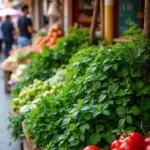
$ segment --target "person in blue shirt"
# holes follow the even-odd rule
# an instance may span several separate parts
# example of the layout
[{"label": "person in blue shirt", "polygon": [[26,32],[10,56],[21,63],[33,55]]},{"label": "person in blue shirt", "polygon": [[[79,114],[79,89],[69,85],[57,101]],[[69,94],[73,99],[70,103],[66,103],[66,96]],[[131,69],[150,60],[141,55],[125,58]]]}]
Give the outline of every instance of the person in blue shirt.
[{"label": "person in blue shirt", "polygon": [[11,18],[8,14],[6,17],[6,19],[2,24],[1,28],[3,35],[3,40],[5,44],[5,57],[7,58],[9,55],[9,53],[12,48],[13,41],[14,27],[12,21],[11,23]]}]

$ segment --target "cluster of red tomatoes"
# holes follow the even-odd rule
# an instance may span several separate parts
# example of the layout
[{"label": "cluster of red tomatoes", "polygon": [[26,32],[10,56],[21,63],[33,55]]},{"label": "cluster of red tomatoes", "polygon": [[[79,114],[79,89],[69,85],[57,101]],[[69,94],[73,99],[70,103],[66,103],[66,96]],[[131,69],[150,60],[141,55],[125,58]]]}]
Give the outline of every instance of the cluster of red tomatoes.
[{"label": "cluster of red tomatoes", "polygon": [[41,37],[43,36],[39,37],[36,41],[35,40],[32,46],[28,46],[23,49],[29,50],[33,50],[41,52],[43,50],[43,46],[46,45],[50,47],[50,48],[54,48],[56,44],[57,41],[63,36],[63,32],[59,26],[53,26],[49,31],[47,36],[45,37]]},{"label": "cluster of red tomatoes", "polygon": [[150,150],[150,137],[144,138],[140,133],[136,132],[127,132],[129,133],[125,133],[120,136],[120,138],[112,143],[111,146],[110,150]]},{"label": "cluster of red tomatoes", "polygon": [[[110,149],[111,150],[150,150],[150,137],[148,137],[144,138],[140,133],[136,132],[128,132],[123,134],[118,138],[120,139],[116,140],[111,144]],[[83,150],[102,150],[102,148],[98,148],[97,146],[88,146]]]}]

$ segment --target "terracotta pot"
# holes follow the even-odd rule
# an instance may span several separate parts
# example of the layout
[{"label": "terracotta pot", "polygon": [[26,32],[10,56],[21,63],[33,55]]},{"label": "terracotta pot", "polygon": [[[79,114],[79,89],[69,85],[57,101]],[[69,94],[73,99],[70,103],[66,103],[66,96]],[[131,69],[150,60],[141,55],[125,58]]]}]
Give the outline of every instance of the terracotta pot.
[{"label": "terracotta pot", "polygon": [[25,138],[29,148],[29,150],[40,150],[40,147],[33,148],[33,141],[34,139],[29,137],[29,136],[25,130],[24,125],[25,127],[25,121],[23,121],[22,124],[22,128],[25,135]]},{"label": "terracotta pot", "polygon": [[17,114],[17,112],[13,110],[12,105],[11,107],[11,112],[12,116],[16,116]]}]

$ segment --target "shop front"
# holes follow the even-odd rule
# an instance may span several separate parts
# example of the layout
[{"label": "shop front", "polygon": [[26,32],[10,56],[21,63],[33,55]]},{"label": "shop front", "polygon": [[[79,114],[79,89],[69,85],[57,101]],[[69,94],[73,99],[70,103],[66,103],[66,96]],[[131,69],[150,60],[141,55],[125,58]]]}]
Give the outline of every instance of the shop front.
[{"label": "shop front", "polygon": [[124,35],[124,31],[128,29],[130,25],[131,20],[132,21],[136,24],[141,28],[143,29],[144,25],[144,1],[142,0],[114,0],[114,37],[119,37]]},{"label": "shop front", "polygon": [[[112,43],[113,41],[116,42],[120,40],[120,37],[122,38],[123,35],[125,30],[129,29],[131,20],[141,28],[145,27],[144,26],[144,1],[142,0],[101,0],[100,7],[100,13],[97,22],[97,26],[96,30],[101,30],[102,33],[104,33],[104,36],[110,38],[109,42]],[[76,23],[78,24],[80,28],[86,27],[90,27],[92,19],[95,0],[73,0],[67,1],[69,0],[64,0],[65,6],[65,11],[64,9],[65,14],[64,25],[71,26]],[[65,23],[67,22],[68,24]]]}]

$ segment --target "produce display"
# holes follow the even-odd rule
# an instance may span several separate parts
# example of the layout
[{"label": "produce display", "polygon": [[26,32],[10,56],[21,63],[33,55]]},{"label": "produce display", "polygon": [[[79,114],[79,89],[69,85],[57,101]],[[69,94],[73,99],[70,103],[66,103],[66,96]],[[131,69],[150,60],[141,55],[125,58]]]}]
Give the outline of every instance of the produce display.
[{"label": "produce display", "polygon": [[12,100],[12,108],[13,110],[21,113],[25,113],[36,108],[36,104],[40,101],[41,101],[42,98],[48,96],[46,95],[54,94],[63,86],[64,86],[67,76],[66,73],[66,71],[61,69],[57,71],[55,76],[46,81],[43,82],[39,80],[34,80],[33,84],[29,85],[28,87],[24,87],[21,91],[18,97],[13,99]]},{"label": "produce display", "polygon": [[43,82],[39,80],[35,80],[33,85],[28,85],[30,86],[23,88],[25,89],[22,89],[21,93],[20,93],[18,98],[14,98],[12,101],[12,107],[14,111],[18,111],[22,113],[27,112],[30,110],[34,109],[36,106],[35,104],[39,102],[41,96],[49,94],[50,88],[51,90],[51,86],[48,80],[48,83],[47,81]]},{"label": "produce display", "polygon": [[27,65],[25,64],[20,64],[16,70],[17,71],[15,71],[11,74],[10,79],[11,81],[16,82],[22,80],[24,71],[26,69]]},{"label": "produce display", "polygon": [[20,64],[28,64],[29,62],[29,60],[34,53],[33,51],[29,51],[15,50],[17,51],[13,51],[11,55],[6,59],[5,59],[1,65],[2,68],[10,70],[16,70]]},{"label": "produce display", "polygon": [[38,39],[40,37],[46,37],[48,33],[45,31],[42,30],[37,33],[36,34],[34,38],[34,39]]},{"label": "produce display", "polygon": [[[88,31],[75,29],[68,37],[64,37],[59,40],[53,50],[51,50],[47,47],[44,48],[42,52],[33,56],[30,63],[26,69],[22,80],[18,82],[12,92],[13,99],[12,102],[13,108],[19,113],[14,117],[10,117],[10,125],[12,136],[18,138],[23,135],[21,129],[16,131],[23,121],[24,123],[24,130],[30,139],[32,139],[35,147],[46,150],[120,150],[149,150],[150,104],[149,98],[150,94],[150,73],[146,72],[147,64],[149,57],[150,45],[149,41],[145,40],[142,31],[137,29],[134,33],[133,29],[134,26],[127,32],[134,37],[132,42],[128,43],[122,43],[107,47],[104,42],[100,42],[98,46],[89,46],[86,42],[88,38]],[[34,107],[30,108],[33,101]],[[64,67],[63,71],[58,69]]]},{"label": "produce display", "polygon": [[31,61],[24,73],[22,81],[16,83],[16,85],[13,89],[11,93],[12,97],[14,97],[14,98],[18,96],[21,90],[24,86],[29,86],[27,85],[32,84],[34,79],[38,79],[43,81],[46,80],[55,74],[55,70],[66,64],[68,64],[69,59],[71,58],[73,54],[80,50],[80,48],[79,47],[83,45],[88,41],[88,37],[89,29],[79,30],[76,26],[71,29],[72,33],[65,37],[62,37],[58,42],[56,45],[56,46],[55,50],[51,50],[47,47],[44,47],[42,53],[38,53],[31,58]]},{"label": "produce display", "polygon": [[[126,132],[124,133],[120,136],[118,140],[113,141],[110,147],[110,150],[149,150],[150,146],[150,137],[148,137],[144,138],[140,133],[136,132]],[[103,149],[93,145],[92,145],[85,147],[84,150],[103,150]]]},{"label": "produce display", "polygon": [[50,47],[50,48],[54,48],[56,44],[56,43],[60,38],[61,37],[63,36],[63,31],[59,28],[61,27],[55,26],[51,28],[47,36],[43,37],[44,36],[41,36],[37,39],[35,41],[31,47],[32,50],[35,50],[41,52],[43,50],[43,46],[46,45]]},{"label": "produce display", "polygon": [[139,133],[137,132],[129,132],[122,134],[119,139],[114,141],[111,145],[110,150],[148,150],[148,147],[150,147],[150,139],[149,137],[145,138]]},{"label": "produce display", "polygon": [[[34,137],[34,141],[35,145],[47,150],[54,149],[60,149],[83,150],[86,145],[96,145],[105,149],[109,149],[111,142],[115,140],[122,131],[136,131],[141,133],[148,133],[149,129],[150,109],[150,102],[148,96],[150,92],[149,80],[146,85],[142,79],[142,78],[145,73],[145,63],[147,60],[146,51],[149,46],[149,43],[140,37],[130,43],[121,43],[108,48],[101,44],[99,47],[85,47],[73,56],[67,68],[69,76],[68,84],[63,88],[54,96],[52,95],[44,98],[44,101],[41,101],[36,109],[29,114],[26,114],[26,120],[25,128],[28,134],[32,137]],[[141,119],[143,126],[144,132],[141,127]],[[35,118],[38,113],[38,120]],[[147,45],[145,49],[145,44]]]},{"label": "produce display", "polygon": [[98,146],[90,145],[92,146],[88,146],[83,149],[85,150],[101,150],[103,149],[96,147]]}]

